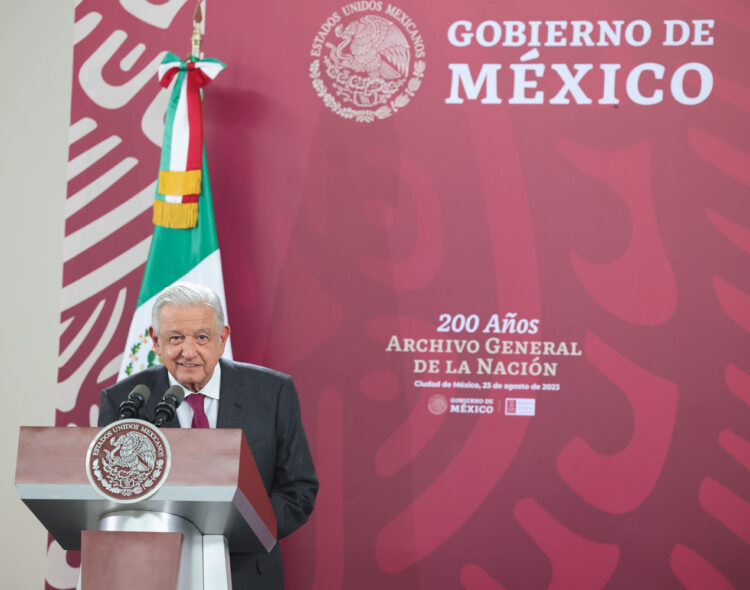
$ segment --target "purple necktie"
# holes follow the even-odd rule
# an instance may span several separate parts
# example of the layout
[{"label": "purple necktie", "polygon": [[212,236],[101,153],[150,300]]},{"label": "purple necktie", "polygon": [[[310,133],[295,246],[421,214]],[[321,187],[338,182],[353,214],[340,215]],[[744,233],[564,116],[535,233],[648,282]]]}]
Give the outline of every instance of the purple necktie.
[{"label": "purple necktie", "polygon": [[194,413],[191,426],[193,428],[209,428],[208,418],[204,410],[204,401],[205,395],[200,393],[194,393],[188,395],[185,399],[191,407]]}]

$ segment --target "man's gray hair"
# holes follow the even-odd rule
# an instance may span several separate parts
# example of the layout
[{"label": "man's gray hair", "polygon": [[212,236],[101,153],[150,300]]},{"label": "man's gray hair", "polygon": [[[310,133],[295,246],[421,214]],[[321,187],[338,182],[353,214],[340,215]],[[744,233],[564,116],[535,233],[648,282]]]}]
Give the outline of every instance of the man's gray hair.
[{"label": "man's gray hair", "polygon": [[159,335],[159,316],[162,309],[165,305],[171,305],[179,307],[195,305],[207,305],[213,309],[216,320],[218,332],[222,330],[225,324],[225,318],[222,304],[220,298],[214,290],[205,286],[181,281],[168,286],[157,295],[152,311],[152,328]]}]

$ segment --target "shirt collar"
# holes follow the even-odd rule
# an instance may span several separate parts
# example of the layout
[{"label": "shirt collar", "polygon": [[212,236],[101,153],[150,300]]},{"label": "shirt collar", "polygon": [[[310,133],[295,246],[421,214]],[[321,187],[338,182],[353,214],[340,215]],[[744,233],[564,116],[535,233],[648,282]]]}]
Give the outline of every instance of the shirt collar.
[{"label": "shirt collar", "polygon": [[[220,362],[217,362],[211,377],[204,387],[196,393],[200,393],[210,398],[218,400],[220,396],[221,373]],[[176,380],[172,374],[168,371],[169,386],[178,385],[184,390],[186,396],[190,394],[194,393],[183,386]]]}]

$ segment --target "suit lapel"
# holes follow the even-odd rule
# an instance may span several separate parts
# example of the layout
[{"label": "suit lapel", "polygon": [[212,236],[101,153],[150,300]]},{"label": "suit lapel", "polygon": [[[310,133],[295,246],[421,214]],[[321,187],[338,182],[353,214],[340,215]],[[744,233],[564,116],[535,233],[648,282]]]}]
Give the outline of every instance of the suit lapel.
[{"label": "suit lapel", "polygon": [[219,362],[221,363],[221,378],[219,404],[217,420],[217,428],[242,428],[244,424],[245,397],[242,393],[242,380],[240,375],[232,363],[222,358]]}]

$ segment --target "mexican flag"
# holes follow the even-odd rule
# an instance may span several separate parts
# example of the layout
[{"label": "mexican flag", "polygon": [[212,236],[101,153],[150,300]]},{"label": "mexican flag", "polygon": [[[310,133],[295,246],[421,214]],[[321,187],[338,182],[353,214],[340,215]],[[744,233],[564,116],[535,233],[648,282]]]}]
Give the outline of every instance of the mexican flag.
[{"label": "mexican flag", "polygon": [[[132,320],[125,350],[117,380],[160,363],[151,346],[148,330],[151,324],[151,312],[156,295],[164,288],[179,280],[205,285],[216,291],[226,309],[220,253],[215,226],[213,206],[202,136],[202,88],[217,76],[226,65],[212,58],[182,60],[174,54],[168,53],[159,68],[159,82],[167,88],[174,79],[174,84],[166,114],[158,183],[154,205],[154,230],[135,313]],[[231,345],[228,341],[224,355],[231,359]]]}]

